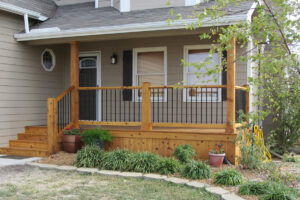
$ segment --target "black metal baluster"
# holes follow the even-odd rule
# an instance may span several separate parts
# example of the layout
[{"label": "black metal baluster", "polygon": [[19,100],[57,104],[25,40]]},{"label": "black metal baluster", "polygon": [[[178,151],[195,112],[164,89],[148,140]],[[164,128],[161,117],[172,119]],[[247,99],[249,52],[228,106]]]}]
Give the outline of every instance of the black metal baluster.
[{"label": "black metal baluster", "polygon": [[186,122],[187,124],[188,110],[188,94],[189,96],[188,92],[188,88],[184,88],[186,89],[186,102],[185,100],[186,106],[185,112],[186,118]]},{"label": "black metal baluster", "polygon": [[[223,103],[223,99],[221,97],[221,123],[225,123],[224,122],[223,116],[224,118],[223,113],[224,107]],[[223,90],[220,91],[223,92]],[[223,96],[223,93],[222,94]]]},{"label": "black metal baluster", "polygon": [[133,106],[134,110],[133,112],[134,118],[133,120],[135,123],[136,119],[135,121],[136,115],[136,111],[135,113],[136,105],[135,92],[136,92],[134,88],[133,90]]},{"label": "black metal baluster", "polygon": [[213,123],[213,113],[212,115],[213,111],[213,104],[212,106],[213,102],[212,100],[213,94],[213,88],[211,88],[211,123]]},{"label": "black metal baluster", "polygon": [[107,90],[108,92],[107,88],[105,91],[105,95],[106,103],[105,102],[106,114],[105,121],[108,121],[107,113],[108,115],[107,111],[108,107],[107,102],[108,104],[107,97]]},{"label": "black metal baluster", "polygon": [[122,119],[121,111],[122,113],[121,107],[122,109],[121,105],[122,99],[122,91],[123,90],[119,89],[119,99],[120,97],[119,104],[119,121],[122,121],[121,117]]},{"label": "black metal baluster", "polygon": [[197,99],[198,95],[198,90],[197,92],[198,87],[196,87],[196,125],[198,122],[198,114],[197,116],[198,112],[198,97]]},{"label": "black metal baluster", "polygon": [[206,125],[208,120],[208,116],[207,109],[208,111],[207,104],[207,95],[208,97],[207,91],[207,87],[206,90],[206,102],[205,100],[206,107],[205,105],[206,109]]},{"label": "black metal baluster", "polygon": [[184,101],[183,103],[184,99],[184,96],[183,98],[184,94],[184,88],[182,88],[181,91],[182,91],[181,94],[181,100],[182,98],[181,105],[181,124],[183,121],[183,105]]},{"label": "black metal baluster", "polygon": [[201,91],[201,102],[200,107],[201,119],[201,123],[202,125],[203,115],[202,117],[203,112],[202,114],[202,109],[203,99],[202,98],[203,90],[202,87],[200,93]]},{"label": "black metal baluster", "polygon": [[124,119],[122,120],[126,121],[126,103],[124,99],[124,88],[123,90],[123,108],[124,106],[123,111],[124,111],[123,115]]},{"label": "black metal baluster", "polygon": [[116,95],[117,89],[114,89],[114,93],[115,103],[115,110],[114,108],[115,116],[114,120],[116,123],[117,114],[117,110],[116,103],[117,105]]},{"label": "black metal baluster", "polygon": [[139,115],[138,114],[139,118],[139,121],[141,121],[141,111],[140,113],[141,109],[141,103],[139,95],[140,93],[141,95],[140,91],[141,93],[141,89],[138,89],[138,97],[137,95],[138,101]]},{"label": "black metal baluster", "polygon": [[103,116],[103,102],[104,104],[103,99],[103,90],[101,90],[101,121],[104,121]]},{"label": "black metal baluster", "polygon": [[174,88],[173,87],[171,88],[172,94],[171,102],[172,106],[171,104],[172,110],[171,109],[172,115],[172,124],[174,121],[174,116],[173,118],[174,114],[173,116],[174,112],[173,102],[174,100]]},{"label": "black metal baluster", "polygon": [[178,90],[179,90],[177,87],[176,92],[176,124],[178,121],[178,113],[179,115],[178,111],[178,107],[179,101]]},{"label": "black metal baluster", "polygon": [[[193,96],[191,95],[191,120],[191,124],[193,121],[192,109],[193,105]],[[191,88],[191,93],[192,95],[193,91],[192,93],[193,88]]]},{"label": "black metal baluster", "polygon": [[154,102],[155,96],[154,97],[155,93],[155,90],[156,89],[152,88],[152,93],[151,98],[153,99],[152,102],[152,120],[154,123],[155,113],[155,100]]},{"label": "black metal baluster", "polygon": [[[167,108],[167,122],[169,122],[168,117],[168,99],[169,101],[168,94],[169,96],[168,90],[170,88],[165,89],[164,92],[165,92],[166,89],[166,97],[167,99],[166,98],[167,104],[167,106],[166,104]],[[165,96],[165,95],[164,94],[164,96]]]},{"label": "black metal baluster", "polygon": [[217,87],[217,94],[216,107],[216,124],[218,124],[218,105],[219,107],[218,100],[218,94],[219,90]]},{"label": "black metal baluster", "polygon": [[160,104],[159,99],[159,88],[157,88],[157,94],[158,108],[158,123],[160,121],[159,112],[159,108]]},{"label": "black metal baluster", "polygon": [[112,106],[113,108],[112,104],[112,100],[113,102],[112,97],[112,90],[109,90],[110,94],[110,100],[109,98],[110,106],[110,121],[112,121],[112,117],[113,113],[112,112]]}]

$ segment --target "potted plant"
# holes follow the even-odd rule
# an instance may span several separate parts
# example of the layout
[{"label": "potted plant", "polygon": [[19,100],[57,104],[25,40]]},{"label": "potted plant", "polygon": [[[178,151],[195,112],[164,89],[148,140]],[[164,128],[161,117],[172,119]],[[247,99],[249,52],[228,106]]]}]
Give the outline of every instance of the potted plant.
[{"label": "potted plant", "polygon": [[222,166],[225,155],[224,150],[221,144],[219,144],[216,149],[213,149],[209,151],[210,161],[210,165],[217,167],[218,167]]},{"label": "potted plant", "polygon": [[97,128],[93,129],[87,129],[83,131],[82,136],[82,140],[84,143],[85,144],[91,145],[92,144],[99,146],[99,148],[103,149],[104,148],[104,144],[106,141],[111,142],[113,137],[112,137],[111,133],[107,130],[104,130],[100,128]]},{"label": "potted plant", "polygon": [[82,138],[81,131],[78,129],[70,128],[65,130],[63,135],[62,138],[62,144],[63,150],[69,153],[76,153],[80,148],[81,150],[82,144]]}]

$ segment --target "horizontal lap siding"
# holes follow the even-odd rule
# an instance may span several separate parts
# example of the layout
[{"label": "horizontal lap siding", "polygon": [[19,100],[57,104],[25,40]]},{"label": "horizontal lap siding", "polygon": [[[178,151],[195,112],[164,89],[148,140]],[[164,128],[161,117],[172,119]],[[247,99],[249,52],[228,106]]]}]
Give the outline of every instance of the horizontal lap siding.
[{"label": "horizontal lap siding", "polygon": [[[87,43],[80,43],[80,52],[89,51],[101,51],[102,86],[122,86],[123,82],[123,51],[130,50],[134,48],[154,47],[167,46],[167,84],[170,85],[176,84],[183,80],[183,67],[181,64],[181,60],[183,57],[184,45],[190,45],[209,44],[212,42],[207,40],[203,41],[200,41],[198,35],[190,35],[186,36],[176,36],[152,38],[119,40]],[[239,60],[237,64],[236,84],[241,86],[247,83],[247,64]],[[216,103],[213,103],[213,122],[210,117],[211,109],[210,102],[207,102],[208,123],[215,123],[216,117]],[[108,104],[107,119],[114,121],[115,117],[115,112],[114,97],[113,95],[112,107],[112,117],[110,114],[110,93],[108,99]],[[68,66],[65,70],[65,88],[69,88],[69,69]],[[110,64],[110,58],[113,53],[118,54],[118,63],[114,65]],[[120,111],[119,100],[119,96],[117,96],[117,103],[116,107],[117,119],[119,119]],[[226,122],[226,100],[223,103],[223,122]],[[237,47],[237,54],[242,55],[246,53],[246,48],[241,48]],[[130,111],[131,121],[134,120],[133,104],[131,101],[130,106]],[[218,123],[221,123],[221,103],[219,103],[218,112]],[[129,105],[126,101],[126,108],[127,110],[125,120],[129,120]],[[170,107],[171,103],[169,100],[169,111],[168,115],[169,121],[172,112]],[[166,102],[164,106],[165,111],[163,113],[165,121],[167,119],[166,108]],[[106,116],[106,105],[104,102],[103,109],[103,115]],[[193,117],[193,121],[195,121],[196,110],[194,108],[192,112]],[[121,113],[122,117],[122,121],[124,121],[123,101]],[[198,103],[197,114],[199,115],[201,109]],[[173,108],[173,113],[175,113],[176,108],[174,103]],[[183,106],[183,113],[185,113],[185,102]],[[136,111],[136,121],[138,117],[137,109]],[[203,117],[206,116],[204,109],[203,111]],[[192,109],[188,106],[188,113]],[[155,122],[157,119],[157,112],[155,116]],[[198,116],[198,122],[202,117]],[[192,120],[188,117],[188,123]],[[162,104],[160,105],[160,113],[161,111]],[[180,100],[183,95],[179,95]],[[203,118],[203,123],[207,120]],[[180,116],[179,118],[181,122]]]},{"label": "horizontal lap siding", "polygon": [[[47,98],[58,96],[63,90],[63,76],[65,60],[64,46],[29,46],[15,41],[13,34],[22,31],[24,27],[23,17],[4,12],[0,12],[0,94],[0,146],[7,146],[10,139],[16,139],[17,133],[24,132],[24,126],[33,125],[39,125],[46,124],[47,118]],[[40,63],[40,55],[45,48],[52,48],[56,56],[56,66],[53,72],[45,72]]]},{"label": "horizontal lap siding", "polygon": [[[131,10],[136,10],[151,9],[156,8],[171,7],[184,6],[185,4],[185,0],[168,0],[170,1],[162,0],[155,0],[147,1],[135,0],[131,0]],[[167,3],[168,2],[171,4],[167,5]]]}]

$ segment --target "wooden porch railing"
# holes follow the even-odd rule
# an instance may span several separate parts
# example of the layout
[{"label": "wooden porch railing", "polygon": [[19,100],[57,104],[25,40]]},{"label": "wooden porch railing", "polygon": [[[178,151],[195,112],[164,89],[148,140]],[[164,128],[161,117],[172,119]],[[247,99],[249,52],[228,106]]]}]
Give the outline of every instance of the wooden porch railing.
[{"label": "wooden porch railing", "polygon": [[72,112],[71,105],[71,100],[72,96],[71,93],[73,89],[74,91],[75,86],[72,86],[69,88],[56,98],[49,98],[48,101],[48,120],[47,124],[48,132],[48,152],[51,154],[57,151],[57,144],[59,140],[61,135],[63,134],[63,130],[68,127],[72,126],[71,117]]}]

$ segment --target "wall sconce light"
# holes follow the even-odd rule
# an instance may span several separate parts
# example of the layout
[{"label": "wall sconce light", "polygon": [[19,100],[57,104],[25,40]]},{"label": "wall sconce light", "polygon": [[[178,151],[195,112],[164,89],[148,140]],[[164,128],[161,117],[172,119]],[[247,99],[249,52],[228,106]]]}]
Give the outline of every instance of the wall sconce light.
[{"label": "wall sconce light", "polygon": [[118,58],[117,54],[113,53],[113,55],[111,57],[111,64],[117,64],[118,62]]}]

